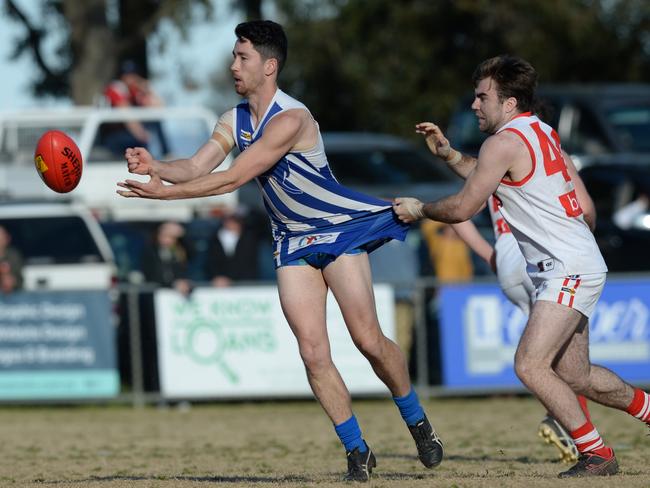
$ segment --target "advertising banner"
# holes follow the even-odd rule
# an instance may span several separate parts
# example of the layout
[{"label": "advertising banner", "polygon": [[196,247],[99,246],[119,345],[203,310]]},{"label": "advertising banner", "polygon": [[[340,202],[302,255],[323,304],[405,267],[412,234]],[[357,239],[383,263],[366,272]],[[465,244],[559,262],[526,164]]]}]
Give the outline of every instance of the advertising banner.
[{"label": "advertising banner", "polygon": [[[478,389],[523,387],[513,371],[514,352],[526,322],[524,314],[508,301],[496,283],[443,286],[440,290],[439,307],[443,380],[443,386]],[[627,382],[650,383],[650,280],[618,280],[609,278],[590,323],[590,354],[592,362],[606,367],[621,375]]]},{"label": "advertising banner", "polygon": [[110,302],[107,291],[44,291],[40,292],[23,292],[0,296],[0,400],[35,400],[111,397],[119,394],[119,375],[116,363],[115,336]]},{"label": "advertising banner", "polygon": [[[310,396],[311,392],[295,339],[282,313],[276,286],[261,286],[257,287],[238,287],[223,289],[197,288],[188,299],[172,290],[157,290],[154,296],[161,394],[168,398],[225,398]],[[388,390],[374,374],[368,362],[354,346],[335,301],[330,293],[327,304],[327,324],[333,359],[351,393],[367,394],[384,393]],[[383,331],[390,338],[394,337],[394,309],[393,288],[387,285],[376,285],[374,289],[378,312]]]}]

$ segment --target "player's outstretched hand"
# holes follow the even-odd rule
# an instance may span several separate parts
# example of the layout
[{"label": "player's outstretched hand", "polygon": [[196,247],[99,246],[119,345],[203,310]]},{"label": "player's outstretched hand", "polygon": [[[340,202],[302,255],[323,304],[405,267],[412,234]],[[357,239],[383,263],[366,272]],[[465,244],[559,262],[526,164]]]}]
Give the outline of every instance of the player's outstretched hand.
[{"label": "player's outstretched hand", "polygon": [[144,147],[135,147],[125,149],[125,158],[127,162],[128,170],[131,173],[143,175],[149,174],[149,169],[153,167],[153,162],[154,160],[151,154]]},{"label": "player's outstretched hand", "polygon": [[165,191],[167,187],[162,181],[158,174],[150,167],[148,173],[151,179],[147,182],[143,182],[135,180],[127,180],[123,182],[118,182],[117,185],[122,188],[125,190],[117,190],[118,194],[124,197],[131,198],[165,199],[166,195]]},{"label": "player's outstretched hand", "polygon": [[425,140],[431,152],[435,155],[446,161],[449,157],[451,151],[451,147],[449,142],[439,127],[431,122],[422,122],[415,125],[416,132],[425,136]]},{"label": "player's outstretched hand", "polygon": [[416,198],[405,197],[401,198],[396,198],[393,202],[393,210],[401,221],[407,223],[411,223],[424,218],[424,214],[423,210],[424,204]]}]

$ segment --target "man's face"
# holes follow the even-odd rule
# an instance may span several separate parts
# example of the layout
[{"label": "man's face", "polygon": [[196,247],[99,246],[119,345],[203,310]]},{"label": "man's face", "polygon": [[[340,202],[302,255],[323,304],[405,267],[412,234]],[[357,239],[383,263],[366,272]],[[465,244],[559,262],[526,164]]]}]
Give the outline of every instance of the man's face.
[{"label": "man's face", "polygon": [[235,82],[235,90],[239,96],[246,96],[253,91],[264,82],[265,75],[264,68],[265,63],[260,53],[255,50],[251,42],[246,39],[238,39],[235,44],[233,51],[233,61],[230,68]]},{"label": "man's face", "polygon": [[484,78],[478,84],[475,89],[475,97],[471,107],[477,117],[479,125],[479,129],[483,132],[493,134],[502,126],[505,119],[505,102],[500,101],[497,92],[496,82],[490,78]]}]

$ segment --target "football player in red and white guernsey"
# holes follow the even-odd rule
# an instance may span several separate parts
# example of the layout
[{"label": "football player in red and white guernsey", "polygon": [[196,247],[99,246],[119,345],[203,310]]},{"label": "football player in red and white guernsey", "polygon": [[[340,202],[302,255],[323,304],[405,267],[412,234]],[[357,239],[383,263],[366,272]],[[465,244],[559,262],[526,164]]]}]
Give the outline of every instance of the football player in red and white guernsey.
[{"label": "football player in red and white guernsey", "polygon": [[[507,223],[501,214],[501,201],[492,194],[486,203],[491,219],[494,235],[494,247],[483,237],[471,220],[469,220],[451,225],[461,239],[496,272],[499,285],[506,297],[528,317],[537,292],[527,271],[527,264]],[[561,460],[571,464],[578,460],[578,452],[574,442],[569,433],[548,412],[538,427],[538,435],[546,442],[555,446],[559,451]],[[416,125],[416,132],[422,134],[431,152],[443,160],[448,159],[452,149],[448,140],[440,128],[432,122],[422,122]],[[577,197],[583,212],[583,216],[592,232],[595,228],[596,218],[596,209],[592,200],[568,155],[564,154],[568,165],[568,170],[574,183]],[[578,399],[588,421],[590,417],[586,398],[578,394]]]},{"label": "football player in red and white guernsey", "polygon": [[465,156],[452,149],[446,159],[449,167],[465,180],[463,188],[454,195],[426,204],[414,198],[397,198],[394,202],[395,213],[406,223],[426,217],[451,224],[471,219],[491,195],[495,194],[502,202],[501,213],[511,230],[526,261],[528,273],[536,289],[536,298],[515,355],[515,370],[519,378],[571,435],[580,454],[578,462],[559,477],[578,477],[616,474],[618,470],[617,459],[580,407],[576,394],[583,395],[598,403],[625,411],[650,424],[650,395],[626,383],[611,371],[590,363],[588,345],[588,320],[604,287],[607,268],[583,214],[557,133],[532,113],[538,76],[530,63],[516,57],[503,55],[483,61],[474,72],[475,97],[472,105],[481,131],[491,134],[482,145],[477,159]]}]

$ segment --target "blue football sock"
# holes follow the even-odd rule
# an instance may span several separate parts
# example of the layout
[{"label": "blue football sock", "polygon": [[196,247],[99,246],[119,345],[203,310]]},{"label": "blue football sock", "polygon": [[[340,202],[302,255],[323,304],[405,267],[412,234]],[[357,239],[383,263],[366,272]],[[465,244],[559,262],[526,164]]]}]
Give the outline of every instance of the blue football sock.
[{"label": "blue football sock", "polygon": [[349,419],[339,425],[335,425],[335,430],[346,450],[347,451],[351,451],[358,447],[360,452],[366,452],[367,448],[362,436],[361,430],[356,418],[353,414]]},{"label": "blue football sock", "polygon": [[402,417],[407,425],[411,426],[416,424],[419,421],[423,419],[425,415],[422,407],[419,402],[417,394],[412,387],[411,390],[406,396],[400,397],[392,397],[399,410]]}]

